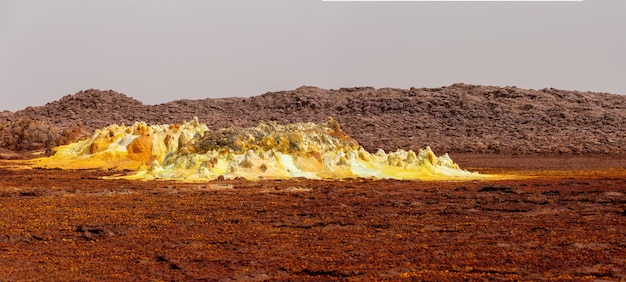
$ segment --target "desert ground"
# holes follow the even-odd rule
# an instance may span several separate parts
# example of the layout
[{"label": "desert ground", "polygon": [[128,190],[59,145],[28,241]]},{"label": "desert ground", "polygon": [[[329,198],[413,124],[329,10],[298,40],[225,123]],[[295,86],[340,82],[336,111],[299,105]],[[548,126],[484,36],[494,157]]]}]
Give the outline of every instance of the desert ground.
[{"label": "desert ground", "polygon": [[[326,89],[309,86],[250,97],[174,101],[158,105],[146,105],[132,97],[110,90],[88,89],[45,104],[14,112],[0,111],[0,281],[166,281],[357,280],[561,280],[626,281],[626,96],[546,88],[541,90],[461,84],[442,87],[405,89],[361,87]],[[429,145],[438,155],[447,152],[461,168],[486,174],[513,175],[506,180],[440,181],[412,181],[353,179],[326,181],[299,179],[275,181],[222,180],[194,182],[107,180],[101,177],[131,172],[108,170],[78,170],[36,169],[24,165],[36,150],[50,154],[53,147],[89,138],[97,130],[111,124],[145,122],[149,124],[176,124],[196,116],[212,130],[229,127],[250,127],[266,121],[281,124],[301,122],[322,122],[332,117],[368,151],[405,149],[417,150]]]},{"label": "desert ground", "polygon": [[229,180],[187,183],[160,181],[105,180],[100,177],[121,173],[117,171],[33,169],[19,167],[24,161],[0,160],[0,281],[58,281],[63,280],[96,281],[149,281],[372,280],[626,280],[626,155],[551,156],[539,155],[451,154],[452,158],[465,169],[482,172],[524,176],[514,180],[447,181],[408,181],[353,179],[338,181],[322,181],[299,179],[276,181]]}]

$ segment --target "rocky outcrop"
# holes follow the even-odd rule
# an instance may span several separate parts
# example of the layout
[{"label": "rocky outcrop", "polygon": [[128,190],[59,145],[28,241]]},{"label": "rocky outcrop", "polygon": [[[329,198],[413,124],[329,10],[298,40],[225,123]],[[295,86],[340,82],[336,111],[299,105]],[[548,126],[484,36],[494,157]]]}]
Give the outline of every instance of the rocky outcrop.
[{"label": "rocky outcrop", "polygon": [[19,119],[4,124],[0,127],[1,139],[0,146],[7,149],[20,151],[23,150],[37,150],[49,148],[56,145],[60,135],[57,128],[47,123],[38,120],[24,119]]},{"label": "rocky outcrop", "polygon": [[[131,123],[142,120],[149,124],[178,123],[196,116],[213,130],[232,126],[247,127],[256,125],[261,121],[272,121],[282,124],[298,122],[323,122],[330,116],[336,119],[345,131],[369,151],[380,149],[388,151],[399,148],[416,150],[429,145],[437,153],[458,152],[523,154],[538,153],[581,154],[588,153],[626,153],[626,97],[614,94],[559,90],[550,88],[540,90],[460,84],[445,87],[404,89],[359,87],[328,90],[306,86],[290,91],[273,92],[253,97],[192,100],[180,100],[158,105],[147,105],[115,91],[86,90],[40,107],[32,107],[13,113],[4,114],[0,120],[1,147],[20,150],[34,147],[55,145],[54,138],[66,128],[81,126],[88,132],[112,123]],[[19,120],[38,120],[26,127],[15,121]],[[33,133],[16,133],[33,126]],[[32,136],[21,139],[14,136]]]}]

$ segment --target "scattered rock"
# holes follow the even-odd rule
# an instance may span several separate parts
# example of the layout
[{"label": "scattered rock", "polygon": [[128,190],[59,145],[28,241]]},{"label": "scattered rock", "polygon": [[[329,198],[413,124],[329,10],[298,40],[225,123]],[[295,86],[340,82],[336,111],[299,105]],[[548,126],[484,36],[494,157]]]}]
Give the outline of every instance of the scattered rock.
[{"label": "scattered rock", "polygon": [[93,241],[121,234],[119,226],[110,226],[103,224],[87,224],[83,225],[78,225],[74,231],[81,233],[82,238],[88,241]]},{"label": "scattered rock", "polygon": [[512,188],[501,186],[485,186],[478,191],[481,192],[495,192],[510,193],[514,193],[514,191]]},{"label": "scattered rock", "polygon": [[195,116],[215,130],[222,128],[255,126],[261,121],[274,121],[282,124],[300,122],[322,122],[331,116],[341,124],[344,131],[358,141],[367,151],[406,149],[416,150],[430,145],[438,155],[445,152],[538,154],[626,153],[626,96],[598,93],[559,90],[551,88],[539,90],[460,84],[437,88],[406,89],[359,87],[334,89],[330,90],[307,86],[290,91],[281,91],[248,98],[229,98],[174,101],[158,105],[146,105],[126,95],[110,90],[85,90],[39,107],[31,107],[15,112],[2,112],[0,116],[0,148],[19,151],[49,148],[87,137],[94,130],[115,123],[131,124],[138,120],[151,124],[170,124],[190,120]]}]

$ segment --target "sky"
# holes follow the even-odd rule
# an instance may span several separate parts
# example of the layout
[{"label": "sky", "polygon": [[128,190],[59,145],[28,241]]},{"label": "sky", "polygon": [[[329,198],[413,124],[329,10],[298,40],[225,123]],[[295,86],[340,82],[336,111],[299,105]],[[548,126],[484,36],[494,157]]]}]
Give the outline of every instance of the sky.
[{"label": "sky", "polygon": [[626,94],[626,0],[587,0],[580,2],[325,2],[318,0],[196,0],[173,1],[157,0],[54,0],[0,0],[0,110],[16,111],[29,106],[39,106],[85,89],[115,90],[148,104],[158,104],[179,99],[191,99],[256,96],[271,91],[290,90],[305,85],[331,89],[359,86],[406,88],[413,87],[437,87],[461,83],[541,89],[551,87],[561,89]]}]

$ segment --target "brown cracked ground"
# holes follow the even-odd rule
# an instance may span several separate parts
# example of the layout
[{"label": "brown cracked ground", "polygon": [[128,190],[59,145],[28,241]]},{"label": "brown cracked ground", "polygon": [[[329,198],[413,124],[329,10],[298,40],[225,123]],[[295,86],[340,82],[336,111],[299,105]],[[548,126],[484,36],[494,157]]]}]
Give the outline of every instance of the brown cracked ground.
[{"label": "brown cracked ground", "polygon": [[599,280],[626,280],[626,156],[593,156],[547,157],[456,154],[451,157],[464,168],[483,172],[516,174],[531,177],[520,180],[453,182],[400,181],[382,180],[314,181],[310,180],[258,181],[233,180],[192,183],[153,181],[101,180],[116,171],[15,169],[16,162],[0,161],[0,281],[80,280],[117,281],[140,280],[206,281],[219,280],[371,280],[411,278],[421,280]]}]

